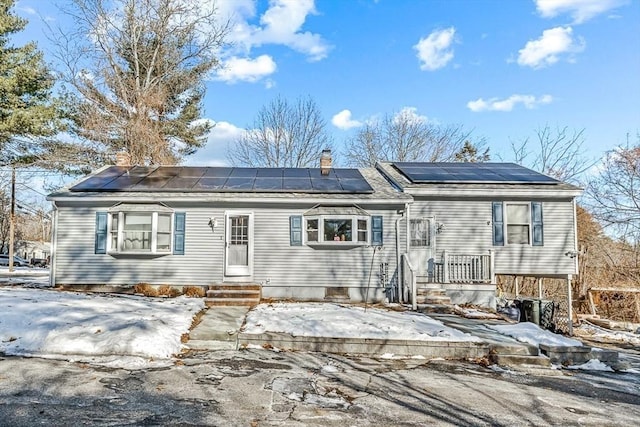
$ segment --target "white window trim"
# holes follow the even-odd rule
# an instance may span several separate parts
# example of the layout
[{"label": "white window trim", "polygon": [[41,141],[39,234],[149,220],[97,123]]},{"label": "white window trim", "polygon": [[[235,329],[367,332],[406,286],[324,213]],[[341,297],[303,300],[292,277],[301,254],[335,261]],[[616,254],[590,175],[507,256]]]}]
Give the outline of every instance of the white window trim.
[{"label": "white window trim", "polygon": [[[164,255],[171,254],[173,250],[174,222],[174,216],[173,212],[127,209],[125,210],[112,210],[108,212],[107,221],[108,238],[107,241],[107,253],[114,254],[157,255]],[[128,213],[145,214],[152,214],[151,246],[149,250],[123,250],[122,246],[124,242],[124,215]],[[170,227],[169,249],[164,250],[157,250],[158,216],[160,214],[170,215],[169,223]],[[113,249],[112,240],[113,231],[112,227],[113,215],[118,214],[117,247]]]},{"label": "white window trim", "polygon": [[[371,239],[371,216],[355,215],[337,215],[326,215],[304,216],[303,232],[303,240],[306,245],[354,246],[366,246],[370,245]],[[340,241],[332,240],[324,240],[324,220],[350,220],[352,225],[351,230],[351,240]],[[308,240],[307,227],[307,222],[310,220],[318,220],[318,226],[317,230],[318,236],[318,241],[312,241]],[[358,220],[365,220],[367,225],[366,231],[367,235],[365,241],[358,241]]]},{"label": "white window trim", "polygon": [[[532,246],[533,238],[532,233],[533,225],[531,216],[532,208],[532,203],[524,201],[503,201],[504,210],[503,208],[504,221],[503,225],[504,243],[505,246]],[[509,223],[508,212],[508,205],[524,205],[528,206],[528,223]],[[528,225],[528,243],[509,243],[509,239],[508,228],[509,225]]]}]

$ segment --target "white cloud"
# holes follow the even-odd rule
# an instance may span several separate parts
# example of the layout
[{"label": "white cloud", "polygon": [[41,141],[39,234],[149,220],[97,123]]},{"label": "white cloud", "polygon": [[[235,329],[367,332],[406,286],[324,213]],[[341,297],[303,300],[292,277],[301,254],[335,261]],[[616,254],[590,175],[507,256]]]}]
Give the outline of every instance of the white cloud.
[{"label": "white cloud", "polygon": [[517,61],[519,65],[535,68],[540,68],[554,64],[560,60],[561,55],[568,55],[571,62],[574,59],[570,55],[583,51],[585,47],[585,42],[581,39],[574,39],[572,36],[573,31],[571,27],[556,27],[544,31],[540,39],[528,41],[523,49],[519,50],[519,55]]},{"label": "white cloud", "polygon": [[262,55],[254,59],[233,57],[224,61],[222,68],[217,73],[216,80],[224,81],[228,83],[235,83],[240,81],[251,82],[256,82],[274,73],[277,67],[276,64],[269,55]]},{"label": "white cloud", "polygon": [[256,17],[255,2],[246,0],[226,0],[219,4],[220,17],[231,19],[232,27],[229,38],[237,48],[241,48],[248,54],[252,48],[268,44],[283,45],[304,54],[312,61],[317,61],[325,58],[332,47],[324,41],[321,35],[301,30],[308,16],[316,13],[314,0],[270,0],[268,9],[260,16],[259,25],[249,24],[250,20]]},{"label": "white cloud", "polygon": [[553,101],[553,97],[550,95],[544,95],[537,98],[532,95],[525,95],[515,94],[505,99],[492,98],[487,100],[480,98],[474,101],[468,101],[467,106],[472,112],[495,111],[509,112],[513,110],[518,104],[522,104],[527,109],[533,109],[540,105],[548,104]]},{"label": "white cloud", "polygon": [[429,36],[420,39],[418,43],[412,47],[418,52],[417,56],[420,61],[420,69],[430,71],[436,70],[445,66],[453,59],[454,55],[453,50],[451,46],[455,40],[455,28],[451,27],[446,29],[433,31]]},{"label": "white cloud", "polygon": [[351,110],[345,109],[336,114],[332,118],[332,124],[338,128],[342,130],[347,130],[353,128],[362,126],[362,122],[355,120],[351,119]]},{"label": "white cloud", "polygon": [[36,15],[37,13],[37,12],[33,7],[27,6],[21,6],[16,9],[30,15]]},{"label": "white cloud", "polygon": [[427,116],[421,115],[417,113],[417,107],[403,107],[399,112],[395,114],[393,120],[397,123],[401,118],[405,122],[417,122],[419,123],[426,122],[429,120]]},{"label": "white cloud", "polygon": [[205,119],[215,126],[211,130],[208,136],[206,145],[195,153],[194,155],[187,158],[185,165],[190,166],[223,166],[228,165],[226,158],[226,154],[227,146],[232,144],[244,134],[245,129],[237,127],[229,122],[221,121],[216,122],[209,119]]},{"label": "white cloud", "polygon": [[625,4],[629,3],[629,0],[535,0],[537,9],[541,16],[547,18],[551,18],[564,13],[570,14],[574,20],[575,24],[583,23],[596,16]]}]

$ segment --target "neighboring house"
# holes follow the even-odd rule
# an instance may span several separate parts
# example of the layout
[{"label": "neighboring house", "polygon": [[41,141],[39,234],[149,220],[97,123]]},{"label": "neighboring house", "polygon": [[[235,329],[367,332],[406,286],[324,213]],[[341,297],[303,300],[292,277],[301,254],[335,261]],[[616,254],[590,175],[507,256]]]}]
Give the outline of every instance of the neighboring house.
[{"label": "neighboring house", "polygon": [[15,245],[14,250],[15,254],[20,256],[29,261],[33,259],[42,260],[46,261],[49,257],[51,252],[50,246],[51,246],[49,242],[30,241],[18,241]]},{"label": "neighboring house", "polygon": [[582,192],[580,188],[561,182],[518,165],[507,163],[423,163],[398,162],[377,164],[377,168],[399,189],[413,198],[405,224],[409,223],[407,245],[402,251],[420,283],[438,283],[455,303],[471,302],[492,306],[495,293],[495,275],[528,276],[542,278],[560,278],[570,281],[572,275],[577,274],[577,243],[575,199]]},{"label": "neighboring house", "polygon": [[333,169],[328,163],[316,168],[146,167],[107,166],[69,187],[48,195],[55,207],[52,259],[52,278],[55,285],[105,285],[130,286],[139,283],[175,286],[254,283],[262,285],[262,298],[305,300],[337,299],[355,301],[412,300],[412,283],[442,287],[456,303],[471,302],[495,307],[495,274],[528,275],[567,278],[576,273],[574,199],[581,190],[513,164],[434,164],[386,163],[364,169]]}]

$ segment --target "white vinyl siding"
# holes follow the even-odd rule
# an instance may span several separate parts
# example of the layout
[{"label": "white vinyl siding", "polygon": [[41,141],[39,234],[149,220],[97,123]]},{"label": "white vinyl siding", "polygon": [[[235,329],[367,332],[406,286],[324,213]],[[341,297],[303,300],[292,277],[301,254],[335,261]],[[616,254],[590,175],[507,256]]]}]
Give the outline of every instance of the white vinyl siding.
[{"label": "white vinyl siding", "polygon": [[[575,274],[575,261],[564,254],[570,251],[575,251],[575,242],[573,205],[571,199],[561,200],[544,200],[544,246],[514,244],[502,246],[493,246],[492,200],[481,199],[461,200],[442,200],[423,199],[417,198],[410,208],[410,219],[435,216],[438,223],[443,225],[442,231],[435,235],[437,252],[435,261],[440,261],[443,250],[460,254],[483,254],[494,249],[496,270],[496,274],[527,274],[556,275]],[[529,199],[520,203],[530,204]]]}]

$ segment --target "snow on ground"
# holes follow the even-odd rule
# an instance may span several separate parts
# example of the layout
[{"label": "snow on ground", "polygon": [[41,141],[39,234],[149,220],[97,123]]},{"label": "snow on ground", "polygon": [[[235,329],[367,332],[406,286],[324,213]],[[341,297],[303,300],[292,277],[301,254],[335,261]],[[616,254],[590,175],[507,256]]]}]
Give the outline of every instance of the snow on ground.
[{"label": "snow on ground", "polygon": [[603,371],[610,372],[615,371],[611,367],[600,361],[595,359],[592,359],[587,362],[583,364],[579,365],[573,365],[568,367],[568,369],[577,370]]},{"label": "snow on ground", "polygon": [[504,325],[489,325],[488,327],[505,335],[510,336],[518,341],[537,346],[541,344],[552,346],[583,346],[580,341],[562,336],[540,328],[535,324],[528,322]]},{"label": "snow on ground", "polygon": [[103,362],[119,365],[126,364],[137,366],[144,363],[144,359],[167,359],[181,351],[181,335],[189,330],[194,315],[204,307],[204,300],[184,297],[168,299],[154,299],[145,297],[97,294],[87,294],[39,289],[26,289],[15,287],[0,287],[0,354],[47,357],[70,356],[103,356]]},{"label": "snow on ground", "polygon": [[640,334],[623,331],[617,331],[606,329],[588,322],[584,322],[578,327],[574,329],[575,335],[598,342],[608,342],[627,343],[636,346],[640,346]]},{"label": "snow on ground", "polygon": [[392,311],[375,308],[365,308],[358,306],[349,306],[330,303],[276,303],[259,305],[248,313],[243,331],[250,334],[260,334],[268,331],[286,333],[296,336],[306,336],[344,338],[359,338],[435,341],[480,341],[479,338],[449,327],[421,313]]}]

